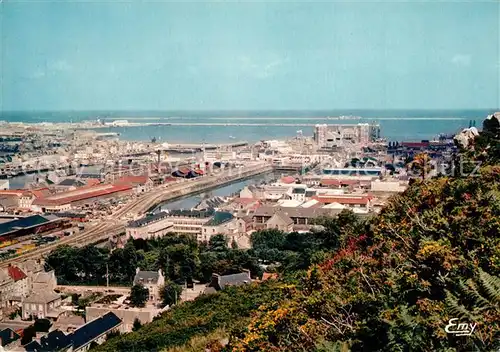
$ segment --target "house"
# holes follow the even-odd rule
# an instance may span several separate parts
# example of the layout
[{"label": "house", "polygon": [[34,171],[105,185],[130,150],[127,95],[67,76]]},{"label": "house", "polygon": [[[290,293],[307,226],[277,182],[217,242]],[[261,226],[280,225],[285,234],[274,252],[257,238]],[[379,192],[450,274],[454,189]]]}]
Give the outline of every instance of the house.
[{"label": "house", "polygon": [[202,230],[201,234],[197,236],[198,241],[209,241],[212,236],[219,234],[232,235],[236,230],[237,225],[235,217],[231,213],[227,212],[215,212],[214,216],[202,226]]},{"label": "house", "polygon": [[19,208],[25,210],[30,210],[32,205],[34,201],[40,198],[50,195],[50,192],[48,188],[40,188],[38,189],[34,189],[23,192],[19,200]]},{"label": "house", "polygon": [[161,269],[157,271],[142,271],[137,267],[135,276],[132,284],[136,285],[141,284],[149,290],[149,301],[156,303],[160,302],[160,291],[161,287],[165,284],[165,279],[162,273]]},{"label": "house", "polygon": [[222,290],[226,287],[231,286],[238,286],[251,283],[252,281],[250,274],[250,271],[246,270],[244,272],[235,274],[227,275],[212,274],[211,282],[207,286],[205,290],[205,294],[213,293]]},{"label": "house", "polygon": [[47,272],[40,272],[35,274],[32,280],[32,290],[36,292],[47,291],[52,291],[56,289],[57,283],[57,279],[55,275],[55,271],[53,270]]},{"label": "house", "polygon": [[16,297],[19,302],[20,298],[28,295],[30,291],[29,282],[28,276],[18,267],[13,265],[8,265],[7,270],[9,275],[12,279],[14,283],[13,291],[12,294],[12,298]]},{"label": "house", "polygon": [[32,260],[27,260],[18,264],[19,268],[27,275],[28,279],[28,285],[31,291],[33,288],[33,280],[37,274],[44,271],[44,264],[42,260],[36,260],[30,259]]},{"label": "house", "polygon": [[143,325],[152,322],[155,317],[162,313],[162,309],[150,305],[143,307],[131,307],[127,304],[119,303],[115,301],[112,305],[100,303],[93,303],[85,308],[85,314],[88,321],[95,319],[109,312],[111,312],[117,316],[122,322],[119,328],[120,332],[124,333],[132,331],[136,319],[140,321]]},{"label": "house", "polygon": [[0,331],[0,346],[4,347],[21,338],[22,337],[13,330],[9,328],[7,328]]},{"label": "house", "polygon": [[246,186],[240,191],[239,196],[239,198],[246,199],[252,199],[256,198],[254,194],[255,188],[255,186]]},{"label": "house", "polygon": [[22,315],[23,319],[28,319],[32,316],[40,319],[45,318],[57,318],[61,312],[59,308],[61,305],[61,296],[53,291],[43,291],[34,293],[27,297],[22,301]]},{"label": "house", "polygon": [[282,211],[277,211],[271,216],[269,220],[266,221],[266,229],[274,229],[285,232],[292,232],[293,230],[294,221],[285,213]]},{"label": "house", "polygon": [[0,270],[0,289],[1,295],[0,297],[2,306],[8,306],[10,298],[13,296],[14,288],[14,280],[11,278],[6,270]]},{"label": "house", "polygon": [[20,303],[23,297],[27,296],[30,290],[28,276],[17,266],[10,265],[5,269],[0,269],[0,288],[2,303],[3,306],[10,306],[17,303]]},{"label": "house", "polygon": [[113,312],[109,312],[102,316],[89,322],[75,331],[71,334],[72,348],[72,352],[84,352],[90,349],[92,343],[99,345],[105,342],[108,334],[114,331],[118,331],[122,323],[122,322]]},{"label": "house", "polygon": [[[52,328],[61,330],[62,331],[66,333],[68,332],[72,332],[85,324],[85,320],[82,316],[78,315],[70,314],[68,315],[61,315],[53,325]],[[89,319],[89,315],[86,315],[86,318]],[[99,316],[102,315],[101,313]]]},{"label": "house", "polygon": [[238,218],[236,221],[236,232],[242,234],[242,233],[246,233],[251,230],[252,230],[252,217],[250,216],[245,216]]}]

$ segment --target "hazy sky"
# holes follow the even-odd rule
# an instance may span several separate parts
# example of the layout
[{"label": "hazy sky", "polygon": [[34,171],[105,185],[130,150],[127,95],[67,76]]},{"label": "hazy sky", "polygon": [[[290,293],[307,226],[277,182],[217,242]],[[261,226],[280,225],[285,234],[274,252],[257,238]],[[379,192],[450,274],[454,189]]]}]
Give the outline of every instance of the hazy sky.
[{"label": "hazy sky", "polygon": [[439,3],[371,1],[357,2],[223,2],[208,3],[100,1],[87,2],[29,1],[2,0],[1,7],[2,90],[1,101],[3,110],[32,110],[167,109],[260,109],[399,108],[496,108],[500,106],[500,44],[499,30],[500,2],[443,2]]}]

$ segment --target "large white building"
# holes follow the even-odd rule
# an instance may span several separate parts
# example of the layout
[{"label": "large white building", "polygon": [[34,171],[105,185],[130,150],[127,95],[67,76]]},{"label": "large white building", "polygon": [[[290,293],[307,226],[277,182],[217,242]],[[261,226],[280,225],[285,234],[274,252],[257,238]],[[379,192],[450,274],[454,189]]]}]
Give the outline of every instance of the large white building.
[{"label": "large white building", "polygon": [[380,125],[364,123],[360,123],[358,124],[337,124],[333,125],[321,124],[316,125],[314,131],[314,140],[318,148],[329,148],[342,146],[346,143],[358,143],[365,144],[380,138]]},{"label": "large white building", "polygon": [[172,232],[174,224],[169,219],[168,213],[164,212],[161,212],[152,216],[147,216],[141,219],[134,221],[130,222],[126,228],[126,234],[127,238],[131,237],[135,239],[147,239],[164,236],[166,233]]}]

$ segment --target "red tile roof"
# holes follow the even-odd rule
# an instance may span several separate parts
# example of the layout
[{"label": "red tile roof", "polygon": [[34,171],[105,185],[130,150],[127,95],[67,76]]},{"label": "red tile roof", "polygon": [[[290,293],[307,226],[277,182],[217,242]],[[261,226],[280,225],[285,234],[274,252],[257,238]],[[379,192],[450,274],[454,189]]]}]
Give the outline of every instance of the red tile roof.
[{"label": "red tile roof", "polygon": [[100,180],[91,178],[85,180],[86,184],[86,186],[94,186],[100,184]]},{"label": "red tile roof", "polygon": [[45,198],[36,199],[32,204],[39,205],[59,205],[66,204],[87,199],[99,197],[125,191],[131,190],[133,188],[129,185],[124,184],[122,185],[114,185],[104,184],[93,187],[86,187],[71,191],[59,193]]},{"label": "red tile roof", "polygon": [[9,266],[8,267],[8,273],[11,278],[15,281],[18,281],[26,278],[27,276],[21,269],[16,266],[11,266],[13,265]]}]

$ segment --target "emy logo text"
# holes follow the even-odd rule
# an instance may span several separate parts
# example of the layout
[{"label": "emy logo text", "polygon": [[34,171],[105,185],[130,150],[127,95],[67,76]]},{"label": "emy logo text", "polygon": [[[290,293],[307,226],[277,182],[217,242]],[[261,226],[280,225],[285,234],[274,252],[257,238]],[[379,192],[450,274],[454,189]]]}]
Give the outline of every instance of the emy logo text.
[{"label": "emy logo text", "polygon": [[450,334],[457,336],[471,336],[475,329],[477,325],[477,323],[460,322],[454,323],[460,319],[457,318],[453,318],[449,320],[449,324],[445,327],[445,331]]}]

